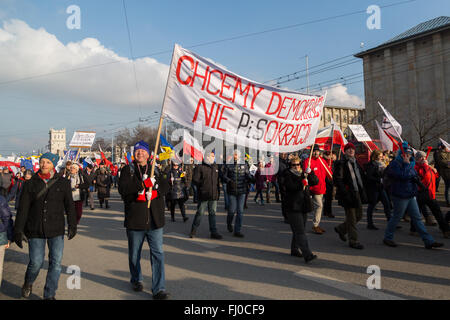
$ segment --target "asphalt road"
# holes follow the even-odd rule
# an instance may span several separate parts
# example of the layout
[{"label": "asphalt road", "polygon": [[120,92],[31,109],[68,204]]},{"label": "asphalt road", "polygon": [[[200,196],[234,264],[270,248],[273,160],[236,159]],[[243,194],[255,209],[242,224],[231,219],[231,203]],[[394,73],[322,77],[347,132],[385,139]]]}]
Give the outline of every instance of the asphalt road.
[{"label": "asphalt road", "polygon": [[[318,299],[450,299],[450,239],[444,239],[437,226],[426,227],[436,240],[445,243],[445,248],[427,251],[419,237],[409,235],[409,223],[401,222],[402,229],[396,231],[395,240],[400,246],[396,248],[387,247],[381,242],[386,224],[380,203],[374,215],[375,223],[381,230],[366,230],[365,209],[363,219],[358,225],[360,240],[365,246],[364,250],[353,249],[339,239],[333,228],[344,219],[343,209],[333,202],[334,219],[323,217],[321,225],[327,232],[321,236],[311,233],[311,219],[307,222],[308,237],[311,249],[319,258],[307,265],[302,258],[289,256],[291,236],[290,227],[282,221],[279,202],[260,206],[253,201],[254,193],[250,193],[242,231],[245,235],[244,239],[234,237],[226,229],[226,216],[222,199],[218,203],[217,224],[219,232],[225,237],[221,240],[209,239],[208,218],[204,217],[196,238],[191,240],[188,236],[196,207],[191,198],[187,204],[188,221],[183,224],[178,207],[176,213],[177,222],[170,222],[170,214],[166,210],[166,224],[164,232],[166,287],[172,299],[203,300],[279,299],[283,300]],[[69,241],[65,240],[63,267],[56,298],[70,300],[123,299],[151,299],[151,273],[148,245],[144,244],[141,264],[144,276],[144,292],[136,293],[130,289],[126,234],[123,225],[123,205],[115,188],[113,189],[110,209],[85,210],[75,238]],[[0,299],[20,299],[20,293],[28,260],[28,248],[26,243],[23,250],[14,245],[6,251],[2,286],[0,290]],[[47,265],[47,260],[33,287],[33,293],[30,299],[42,299]],[[374,265],[379,267],[381,289],[367,289],[366,282],[372,274],[367,273],[367,268]],[[72,288],[75,283],[69,266],[79,266],[80,276],[79,288]],[[444,213],[450,209],[442,207]]]}]

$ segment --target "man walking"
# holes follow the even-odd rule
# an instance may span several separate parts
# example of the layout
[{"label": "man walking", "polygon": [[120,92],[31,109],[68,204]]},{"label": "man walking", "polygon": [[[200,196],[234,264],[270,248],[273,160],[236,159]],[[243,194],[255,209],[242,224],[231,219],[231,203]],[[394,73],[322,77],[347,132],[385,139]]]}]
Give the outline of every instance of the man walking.
[{"label": "man walking", "polygon": [[[167,179],[163,179],[162,175],[156,166],[154,177],[150,177],[151,171],[150,152],[148,144],[141,140],[134,147],[134,161],[122,169],[119,181],[119,191],[124,202],[125,212],[125,218],[124,225],[126,229],[128,241],[129,265],[131,277],[131,282],[134,291],[138,292],[143,290],[143,278],[140,263],[141,253],[144,240],[147,240],[150,248],[150,259],[152,270],[152,287],[153,299],[158,300],[163,300],[168,299],[169,295],[165,290],[165,277],[163,243],[163,227],[165,223],[164,212],[165,205],[164,200],[164,196],[167,192],[169,187]],[[151,200],[150,208],[148,208],[148,200]]]},{"label": "man walking", "polygon": [[199,202],[196,214],[191,228],[190,237],[193,238],[196,234],[198,228],[200,225],[202,216],[207,209],[208,211],[210,235],[212,239],[222,239],[222,236],[217,232],[216,221],[216,216],[217,202],[219,198],[220,191],[219,172],[218,165],[214,163],[215,157],[214,152],[211,152],[205,160],[203,164],[197,166],[194,170],[193,180],[198,188],[198,200]]},{"label": "man walking", "polygon": [[347,242],[346,233],[349,237],[349,247],[357,249],[363,249],[364,247],[358,240],[358,235],[356,225],[362,218],[362,204],[367,202],[367,197],[364,189],[362,177],[362,170],[355,158],[355,147],[351,142],[344,146],[344,156],[342,160],[336,161],[334,176],[334,182],[337,188],[336,197],[340,206],[344,207],[345,213],[345,221],[333,229],[338,233],[341,240]]},{"label": "man walking", "polygon": [[332,179],[331,170],[325,160],[321,156],[321,151],[318,145],[314,145],[313,154],[311,159],[304,161],[304,172],[309,167],[315,174],[319,180],[318,184],[310,187],[310,191],[312,196],[313,208],[313,227],[312,229],[315,234],[322,234],[326,231],[319,226],[321,219],[323,207],[323,197],[326,192],[326,178]]},{"label": "man walking", "polygon": [[54,300],[62,267],[61,263],[63,254],[65,226],[64,212],[67,216],[68,232],[68,241],[76,235],[77,227],[77,221],[71,188],[70,181],[55,174],[54,169],[58,161],[58,156],[49,152],[42,155],[39,162],[40,170],[29,180],[24,183],[14,227],[14,241],[21,249],[23,240],[28,242],[29,250],[29,261],[25,276],[25,280],[22,290],[22,297],[27,298],[32,294],[32,286],[38,275],[44,261],[46,242],[49,249],[49,266],[44,291],[44,300]]},{"label": "man walking", "polygon": [[[248,165],[241,159],[239,150],[235,150],[233,155],[234,159],[234,163],[225,165],[224,170],[223,178],[227,185],[227,190],[229,197],[229,203],[227,219],[227,228],[230,233],[234,231],[233,236],[241,238],[245,236],[241,232],[242,223],[245,198],[248,191],[249,182],[253,180],[250,174]],[[236,217],[234,229],[232,225],[235,213]]]}]

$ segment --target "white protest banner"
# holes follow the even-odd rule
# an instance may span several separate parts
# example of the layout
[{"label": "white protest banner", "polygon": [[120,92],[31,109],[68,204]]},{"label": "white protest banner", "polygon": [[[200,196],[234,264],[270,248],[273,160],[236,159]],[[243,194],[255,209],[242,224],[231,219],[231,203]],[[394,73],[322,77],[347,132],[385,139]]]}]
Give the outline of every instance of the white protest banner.
[{"label": "white protest banner", "polygon": [[188,128],[202,131],[206,134],[231,143],[264,151],[293,152],[313,144],[323,110],[326,96],[307,95],[292,91],[272,87],[249,80],[229,71],[213,62],[175,44],[167,85],[163,108],[163,114],[172,120]]},{"label": "white protest banner", "polygon": [[382,126],[381,128],[385,130],[389,134],[399,138],[403,141],[401,137],[402,131],[402,127],[396,119],[382,106],[380,102],[378,102],[379,105],[386,117],[383,118]]},{"label": "white protest banner", "polygon": [[79,148],[90,148],[94,142],[96,133],[95,132],[79,131],[75,131],[71,141],[69,144],[70,147]]},{"label": "white protest banner", "polygon": [[368,134],[363,126],[358,124],[353,125],[349,124],[348,127],[350,128],[354,135],[357,140],[357,141],[361,142],[372,141],[372,140]]}]

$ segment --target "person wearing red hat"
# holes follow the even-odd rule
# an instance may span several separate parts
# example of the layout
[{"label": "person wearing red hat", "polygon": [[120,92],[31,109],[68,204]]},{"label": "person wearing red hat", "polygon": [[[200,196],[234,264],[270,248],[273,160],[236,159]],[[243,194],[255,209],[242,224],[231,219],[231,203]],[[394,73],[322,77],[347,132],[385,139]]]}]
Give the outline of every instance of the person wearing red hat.
[{"label": "person wearing red hat", "polygon": [[319,179],[319,183],[314,186],[310,186],[310,192],[312,196],[313,208],[314,215],[313,218],[313,227],[312,229],[315,234],[322,234],[326,231],[319,226],[321,219],[323,207],[323,197],[326,192],[326,178],[332,178],[331,170],[326,161],[321,156],[321,151],[318,145],[314,145],[313,154],[311,158],[304,161],[304,171],[307,172],[307,168],[311,169]]},{"label": "person wearing red hat", "polygon": [[340,206],[344,207],[345,213],[345,221],[334,229],[338,234],[342,241],[347,241],[347,233],[349,237],[349,246],[356,249],[363,249],[364,247],[358,240],[358,235],[356,225],[362,218],[362,204],[367,202],[367,197],[364,188],[362,176],[362,169],[357,162],[355,156],[355,146],[351,143],[347,143],[344,148],[344,155],[343,159],[336,162],[334,176],[334,182],[337,188],[336,197]]}]

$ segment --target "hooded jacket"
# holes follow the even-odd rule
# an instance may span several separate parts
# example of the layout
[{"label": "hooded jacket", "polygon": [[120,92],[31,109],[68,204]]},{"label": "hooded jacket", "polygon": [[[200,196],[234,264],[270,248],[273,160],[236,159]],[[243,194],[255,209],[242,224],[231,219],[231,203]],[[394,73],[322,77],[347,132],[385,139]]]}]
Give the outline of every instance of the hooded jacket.
[{"label": "hooded jacket", "polygon": [[417,183],[418,177],[417,173],[414,168],[415,166],[415,161],[413,157],[410,158],[410,163],[405,163],[401,155],[400,149],[396,157],[389,165],[386,169],[386,174],[390,180],[390,185],[389,190],[392,195],[399,198],[404,199],[408,199],[416,196],[418,190]]}]

